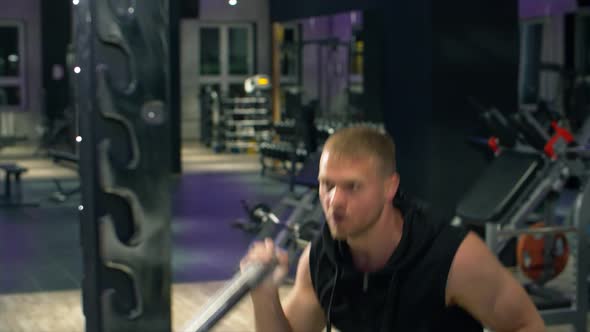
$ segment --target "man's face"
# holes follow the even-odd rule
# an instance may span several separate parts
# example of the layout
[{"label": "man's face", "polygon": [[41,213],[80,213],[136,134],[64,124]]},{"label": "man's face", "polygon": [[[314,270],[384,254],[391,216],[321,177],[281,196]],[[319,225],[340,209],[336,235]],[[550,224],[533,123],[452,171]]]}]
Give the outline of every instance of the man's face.
[{"label": "man's face", "polygon": [[385,177],[380,170],[379,164],[375,158],[365,158],[345,157],[331,154],[328,149],[322,153],[319,169],[319,192],[322,205],[331,234],[335,239],[342,240],[361,236],[378,220],[386,204],[390,204],[398,186],[393,187],[396,176]]}]

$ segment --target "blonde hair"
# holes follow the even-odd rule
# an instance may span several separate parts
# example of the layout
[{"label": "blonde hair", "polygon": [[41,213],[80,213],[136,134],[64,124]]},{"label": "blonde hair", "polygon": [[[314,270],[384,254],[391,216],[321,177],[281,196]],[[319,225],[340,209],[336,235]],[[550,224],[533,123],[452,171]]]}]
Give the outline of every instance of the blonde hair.
[{"label": "blonde hair", "polygon": [[342,157],[373,157],[381,164],[384,175],[390,175],[396,172],[395,145],[394,141],[389,135],[371,127],[363,126],[355,126],[339,130],[329,137],[324,146],[324,150]]}]

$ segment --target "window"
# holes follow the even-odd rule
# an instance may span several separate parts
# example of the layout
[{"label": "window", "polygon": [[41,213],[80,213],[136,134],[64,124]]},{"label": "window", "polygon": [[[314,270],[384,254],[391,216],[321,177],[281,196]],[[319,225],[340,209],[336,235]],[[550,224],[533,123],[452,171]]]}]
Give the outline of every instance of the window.
[{"label": "window", "polygon": [[300,42],[300,28],[299,24],[285,24],[283,30],[283,38],[281,47],[280,58],[281,82],[287,84],[291,83],[295,84],[299,84],[299,64],[300,62],[302,46]]},{"label": "window", "polygon": [[239,95],[244,93],[244,82],[246,78],[254,74],[254,48],[255,44],[254,37],[254,24],[214,24],[204,23],[200,25],[198,37],[199,41],[199,51],[197,55],[199,68],[199,86],[215,85],[219,87],[222,95]]},{"label": "window", "polygon": [[203,75],[218,75],[221,73],[220,66],[220,32],[218,28],[205,27],[200,29],[200,48],[201,52],[200,67],[200,73]]},{"label": "window", "polygon": [[24,40],[23,23],[12,21],[0,21],[0,109],[19,109],[23,108],[25,103],[24,64]]},{"label": "window", "polygon": [[522,22],[520,29],[520,63],[519,92],[521,104],[536,104],[538,101],[540,82],[540,68],[542,52],[542,46],[544,27],[542,22]]},{"label": "window", "polygon": [[244,27],[229,27],[229,42],[228,46],[229,50],[229,75],[246,75],[250,72],[249,55],[249,30]]}]

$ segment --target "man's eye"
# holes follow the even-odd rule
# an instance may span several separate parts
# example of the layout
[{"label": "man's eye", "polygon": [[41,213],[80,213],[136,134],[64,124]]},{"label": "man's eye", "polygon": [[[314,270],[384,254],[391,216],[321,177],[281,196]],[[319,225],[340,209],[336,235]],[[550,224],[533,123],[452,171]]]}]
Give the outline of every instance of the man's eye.
[{"label": "man's eye", "polygon": [[360,184],[358,183],[352,183],[348,185],[348,190],[352,191],[356,191],[360,189]]}]

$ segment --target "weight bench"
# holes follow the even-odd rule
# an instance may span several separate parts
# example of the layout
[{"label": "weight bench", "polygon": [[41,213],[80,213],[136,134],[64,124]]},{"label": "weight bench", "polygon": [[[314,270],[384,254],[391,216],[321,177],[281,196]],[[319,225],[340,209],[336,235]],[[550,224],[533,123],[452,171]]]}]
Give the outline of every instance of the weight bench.
[{"label": "weight bench", "polygon": [[[53,162],[57,164],[63,165],[71,169],[78,170],[79,157],[73,153],[62,151],[52,150],[48,150],[48,156],[52,158]],[[58,179],[52,179],[56,186],[57,191],[51,195],[51,199],[57,202],[62,203],[66,201],[69,197],[80,192],[80,184],[71,189],[65,189],[62,185]]]},{"label": "weight bench", "polygon": [[28,203],[23,202],[22,195],[21,174],[22,174],[28,171],[28,169],[13,163],[3,163],[5,164],[0,164],[0,168],[5,172],[4,183],[4,193],[0,197],[0,206],[15,206],[13,207],[22,206],[36,206],[39,204],[30,202]]},{"label": "weight bench", "polygon": [[64,151],[53,150],[49,150],[47,154],[48,154],[48,156],[52,158],[53,162],[57,163],[64,162],[69,162],[74,164],[78,164],[79,160],[78,156],[73,153],[68,152]]},{"label": "weight bench", "polygon": [[[457,210],[458,216],[469,223],[487,223],[503,225],[512,223],[517,224],[521,223],[520,217],[528,213],[533,208],[533,200],[526,206],[519,206],[513,203],[526,194],[530,195],[543,179],[538,175],[548,173],[548,168],[538,154],[531,154],[508,150],[495,159],[466,194],[464,198],[459,204]],[[518,219],[514,215],[518,209],[525,210],[518,213]],[[536,197],[534,204],[542,198]],[[540,192],[535,196],[540,196]]]},{"label": "weight bench", "polygon": [[[586,313],[588,304],[588,293],[586,279],[588,272],[587,252],[588,248],[588,236],[585,231],[588,226],[590,213],[590,184],[585,173],[574,160],[563,159],[551,160],[537,153],[509,150],[505,150],[493,161],[459,203],[457,209],[457,217],[453,222],[468,224],[474,224],[485,227],[485,241],[489,248],[498,256],[511,237],[518,236],[528,229],[528,223],[542,218],[546,221],[563,220],[562,223],[550,223],[552,227],[546,227],[545,235],[560,232],[576,233],[576,241],[570,246],[577,249],[575,264],[575,295],[567,296],[538,284],[524,285],[547,324],[573,324],[578,332],[586,330]],[[553,205],[571,177],[581,178],[581,185],[572,208],[561,218],[556,218],[557,212]],[[572,227],[563,227],[568,221]],[[536,212],[540,209],[544,212],[540,215]]]}]

